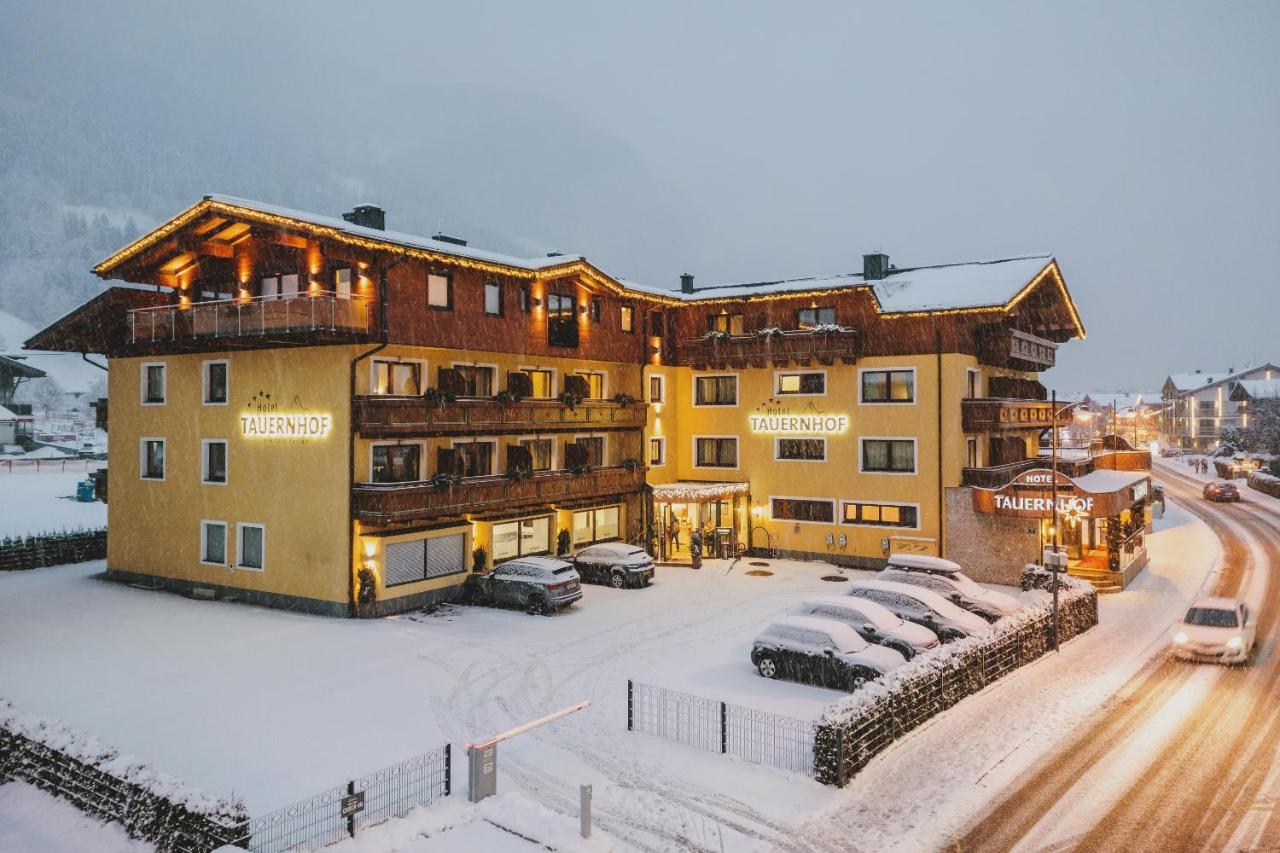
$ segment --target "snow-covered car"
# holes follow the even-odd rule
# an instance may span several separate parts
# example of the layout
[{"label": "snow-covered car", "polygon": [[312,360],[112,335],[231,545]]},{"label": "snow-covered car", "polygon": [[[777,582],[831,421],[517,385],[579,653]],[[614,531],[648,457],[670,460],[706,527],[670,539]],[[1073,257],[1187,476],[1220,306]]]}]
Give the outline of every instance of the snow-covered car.
[{"label": "snow-covered car", "polygon": [[1160,450],[1160,456],[1163,458],[1175,458],[1181,456],[1182,452],[1180,449],[1172,447],[1165,447]]},{"label": "snow-covered car", "polygon": [[1171,648],[1174,655],[1182,659],[1216,661],[1226,663],[1244,663],[1248,661],[1255,646],[1257,625],[1255,616],[1245,603],[1227,598],[1203,598],[1194,603],[1174,631]]},{"label": "snow-covered car", "polygon": [[1203,497],[1208,500],[1216,502],[1240,502],[1240,493],[1236,485],[1228,481],[1215,481],[1205,484],[1203,491]]},{"label": "snow-covered car", "polygon": [[831,620],[794,616],[772,622],[754,641],[750,659],[764,678],[781,678],[841,690],[852,690],[905,663],[905,659],[900,653],[888,648],[869,644],[847,625]]},{"label": "snow-covered car", "polygon": [[893,649],[909,660],[917,654],[939,646],[940,641],[934,632],[920,625],[905,621],[881,605],[867,599],[858,597],[833,595],[808,598],[793,615],[826,619],[843,623],[855,630],[865,641]]},{"label": "snow-covered car", "polygon": [[464,585],[464,600],[472,603],[519,607],[532,614],[550,614],[573,603],[582,597],[580,578],[575,568],[567,562],[543,557],[523,557],[500,563],[489,573],[469,575]]},{"label": "snow-covered car", "polygon": [[891,565],[875,576],[881,580],[892,581],[919,586],[937,593],[953,603],[992,622],[1018,611],[1021,606],[1017,600],[1006,594],[984,588],[959,571],[944,573],[915,569],[898,568]]},{"label": "snow-covered car", "polygon": [[864,580],[855,582],[849,592],[851,596],[868,599],[883,606],[904,620],[929,628],[945,643],[966,637],[984,634],[989,630],[989,625],[984,619],[953,604],[934,592],[919,586],[884,580]]},{"label": "snow-covered car", "polygon": [[607,542],[590,546],[579,551],[573,556],[573,563],[583,582],[603,584],[618,588],[647,586],[654,577],[654,562],[651,556],[641,548],[621,542]]}]

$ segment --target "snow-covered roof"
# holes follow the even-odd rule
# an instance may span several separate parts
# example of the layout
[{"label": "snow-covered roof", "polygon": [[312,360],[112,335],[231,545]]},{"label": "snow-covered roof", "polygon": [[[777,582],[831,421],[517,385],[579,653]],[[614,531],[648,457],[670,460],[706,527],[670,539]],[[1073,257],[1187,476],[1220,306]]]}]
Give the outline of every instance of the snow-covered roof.
[{"label": "snow-covered roof", "polygon": [[756,296],[771,293],[802,292],[855,287],[870,287],[883,313],[894,313],[961,308],[973,308],[1005,305],[1053,261],[1052,254],[1035,254],[1014,257],[889,270],[882,280],[867,280],[862,272],[749,283],[724,284],[698,288],[691,293],[673,292],[677,297],[692,301]]},{"label": "snow-covered roof", "polygon": [[1249,397],[1254,399],[1272,397],[1280,397],[1280,378],[1270,380],[1241,380],[1234,383],[1233,388],[1238,387],[1245,391]]},{"label": "snow-covered roof", "polygon": [[1085,395],[1093,406],[1099,408],[1114,408],[1118,410],[1132,409],[1140,405],[1151,405],[1158,404],[1161,399],[1160,393],[1142,392],[1090,392]]},{"label": "snow-covered roof", "polygon": [[1107,469],[1098,469],[1084,475],[1072,478],[1075,484],[1084,491],[1095,494],[1110,493],[1133,485],[1141,481],[1149,478],[1150,474],[1146,472],[1139,472],[1119,471]]},{"label": "snow-covered roof", "polygon": [[0,406],[0,422],[9,422],[16,421],[20,419],[27,420],[32,419],[28,416],[20,416],[3,406]]},{"label": "snow-covered roof", "polygon": [[1179,392],[1185,392],[1198,390],[1240,377],[1263,368],[1276,368],[1276,366],[1268,362],[1245,366],[1239,370],[1199,371],[1187,373],[1170,374],[1167,381],[1173,385]]}]

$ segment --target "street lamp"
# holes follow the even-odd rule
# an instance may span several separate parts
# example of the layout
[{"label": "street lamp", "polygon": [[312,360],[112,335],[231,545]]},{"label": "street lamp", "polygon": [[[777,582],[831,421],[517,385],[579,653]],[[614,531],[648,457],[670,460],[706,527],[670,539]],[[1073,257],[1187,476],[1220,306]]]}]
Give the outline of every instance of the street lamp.
[{"label": "street lamp", "polygon": [[1054,647],[1055,652],[1060,652],[1059,637],[1059,570],[1065,566],[1065,554],[1060,553],[1058,539],[1057,463],[1058,433],[1058,419],[1061,414],[1074,408],[1079,403],[1073,402],[1059,408],[1056,399],[1056,389],[1051,393],[1051,408],[1053,413],[1051,420],[1051,524],[1049,530],[1052,547],[1053,563],[1051,569],[1053,574],[1052,587],[1052,604]]}]

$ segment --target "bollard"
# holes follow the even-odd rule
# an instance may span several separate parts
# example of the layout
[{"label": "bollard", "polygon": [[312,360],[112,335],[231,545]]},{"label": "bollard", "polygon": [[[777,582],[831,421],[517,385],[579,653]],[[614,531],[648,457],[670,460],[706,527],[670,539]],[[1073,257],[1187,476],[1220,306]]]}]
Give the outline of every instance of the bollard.
[{"label": "bollard", "polygon": [[580,785],[580,829],[581,837],[585,839],[590,837],[591,833],[591,817],[592,785]]}]

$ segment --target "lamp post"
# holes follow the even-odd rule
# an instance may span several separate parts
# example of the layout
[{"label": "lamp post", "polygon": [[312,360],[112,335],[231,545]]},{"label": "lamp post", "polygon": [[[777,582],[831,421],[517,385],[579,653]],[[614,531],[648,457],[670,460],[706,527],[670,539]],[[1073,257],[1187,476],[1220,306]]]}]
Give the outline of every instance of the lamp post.
[{"label": "lamp post", "polygon": [[1058,419],[1061,414],[1074,408],[1078,403],[1073,402],[1059,408],[1056,399],[1056,389],[1051,393],[1051,409],[1053,413],[1051,420],[1051,524],[1049,532],[1053,559],[1051,567],[1053,574],[1052,587],[1053,643],[1055,652],[1060,652],[1059,635],[1059,569],[1065,566],[1065,561],[1059,551],[1058,534],[1057,467],[1058,432]]}]

